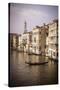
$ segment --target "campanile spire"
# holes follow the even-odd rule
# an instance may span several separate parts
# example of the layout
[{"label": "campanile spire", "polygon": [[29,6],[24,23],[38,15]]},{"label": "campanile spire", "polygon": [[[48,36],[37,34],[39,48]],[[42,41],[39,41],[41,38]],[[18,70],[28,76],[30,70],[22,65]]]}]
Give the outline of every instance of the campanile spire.
[{"label": "campanile spire", "polygon": [[28,32],[27,31],[27,22],[25,20],[24,25],[24,33]]}]

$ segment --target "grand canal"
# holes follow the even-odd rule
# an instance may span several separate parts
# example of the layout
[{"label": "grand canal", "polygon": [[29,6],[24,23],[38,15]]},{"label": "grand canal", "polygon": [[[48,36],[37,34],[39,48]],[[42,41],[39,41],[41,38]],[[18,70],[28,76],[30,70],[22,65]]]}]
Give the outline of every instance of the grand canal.
[{"label": "grand canal", "polygon": [[[25,86],[29,85],[27,86],[36,85],[40,85],[53,84],[57,84],[58,82],[58,63],[50,60],[44,57],[43,57],[36,55],[29,55],[26,53],[14,51],[11,51],[10,54],[10,86]],[[25,61],[29,61],[30,59],[32,62],[36,62],[34,61],[38,62],[44,60],[48,60],[48,63],[47,63],[43,65],[31,65],[31,66],[25,63]]]}]

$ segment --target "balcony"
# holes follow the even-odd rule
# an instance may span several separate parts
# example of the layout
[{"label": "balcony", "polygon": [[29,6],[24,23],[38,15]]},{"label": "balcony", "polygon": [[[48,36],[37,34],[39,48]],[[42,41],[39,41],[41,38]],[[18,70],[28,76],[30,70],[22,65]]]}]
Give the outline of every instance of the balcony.
[{"label": "balcony", "polygon": [[57,44],[59,42],[56,40],[53,40],[49,41],[49,44]]}]

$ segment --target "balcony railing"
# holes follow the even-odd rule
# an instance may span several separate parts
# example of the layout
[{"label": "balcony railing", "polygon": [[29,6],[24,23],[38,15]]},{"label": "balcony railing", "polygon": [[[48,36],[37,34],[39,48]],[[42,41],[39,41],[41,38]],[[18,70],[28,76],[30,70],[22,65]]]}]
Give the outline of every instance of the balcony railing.
[{"label": "balcony railing", "polygon": [[50,41],[49,40],[49,44],[57,44],[59,42],[57,40],[53,41],[54,40]]}]

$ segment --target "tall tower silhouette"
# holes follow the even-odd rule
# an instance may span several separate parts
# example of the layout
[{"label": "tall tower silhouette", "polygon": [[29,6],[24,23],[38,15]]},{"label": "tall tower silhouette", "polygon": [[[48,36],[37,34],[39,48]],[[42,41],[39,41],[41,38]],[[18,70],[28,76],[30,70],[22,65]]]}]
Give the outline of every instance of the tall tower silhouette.
[{"label": "tall tower silhouette", "polygon": [[24,33],[28,32],[27,31],[27,22],[25,20],[24,25]]}]

